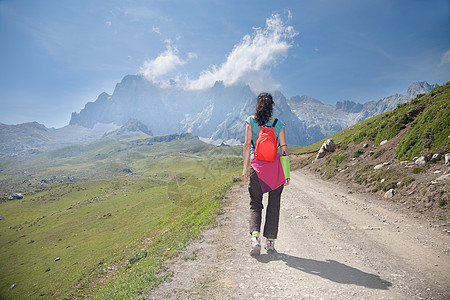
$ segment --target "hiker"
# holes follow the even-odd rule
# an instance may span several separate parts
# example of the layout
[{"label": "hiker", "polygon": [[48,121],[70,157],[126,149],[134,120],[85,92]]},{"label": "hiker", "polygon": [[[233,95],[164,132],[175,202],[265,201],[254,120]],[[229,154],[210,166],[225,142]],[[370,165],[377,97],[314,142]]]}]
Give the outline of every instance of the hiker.
[{"label": "hiker", "polygon": [[[242,176],[244,181],[249,183],[248,187],[250,195],[250,229],[252,245],[250,255],[259,255],[261,250],[260,233],[263,205],[262,201],[263,197],[263,193],[269,193],[263,236],[267,239],[265,247],[268,253],[275,251],[274,244],[278,231],[281,194],[284,186],[289,184],[289,178],[285,178],[280,161],[280,155],[289,155],[285,135],[285,125],[279,120],[272,116],[274,102],[270,93],[260,93],[257,98],[257,102],[254,116],[249,116],[246,121],[246,133],[243,154],[243,171]],[[248,172],[249,156],[251,160],[250,163],[250,179]],[[274,134],[275,141],[270,141],[270,134]],[[266,160],[259,158],[268,155],[272,157]],[[268,138],[262,142],[262,134],[265,134]],[[272,151],[273,147],[275,147],[275,153],[263,153]],[[281,153],[277,153],[277,145],[279,145]],[[275,142],[275,146],[270,145]]]}]

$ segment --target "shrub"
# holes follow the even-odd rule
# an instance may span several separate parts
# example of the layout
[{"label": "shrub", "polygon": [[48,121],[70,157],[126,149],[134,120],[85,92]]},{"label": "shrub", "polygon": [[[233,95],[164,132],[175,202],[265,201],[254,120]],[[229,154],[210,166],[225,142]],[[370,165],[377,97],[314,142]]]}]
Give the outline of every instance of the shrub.
[{"label": "shrub", "polygon": [[415,179],[413,177],[407,176],[408,177],[404,177],[401,182],[403,184],[401,185],[406,185],[414,181]]},{"label": "shrub", "polygon": [[386,150],[387,149],[382,148],[380,149],[374,153],[373,157],[374,159],[378,158],[384,154]]},{"label": "shrub", "polygon": [[353,153],[352,157],[354,158],[358,158],[360,156],[364,153],[364,151],[360,149],[359,149],[354,153]]},{"label": "shrub", "polygon": [[424,168],[422,167],[414,167],[412,170],[413,173],[416,174],[422,173],[424,172]]}]

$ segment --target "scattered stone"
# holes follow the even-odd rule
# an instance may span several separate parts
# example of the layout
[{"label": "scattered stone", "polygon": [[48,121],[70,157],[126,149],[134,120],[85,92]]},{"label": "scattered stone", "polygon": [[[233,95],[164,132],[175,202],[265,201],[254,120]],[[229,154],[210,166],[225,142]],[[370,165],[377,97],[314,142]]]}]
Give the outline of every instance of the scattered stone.
[{"label": "scattered stone", "polygon": [[60,259],[60,257],[58,257],[54,259],[56,260],[54,261],[59,261]]},{"label": "scattered stone", "polygon": [[16,285],[15,283],[11,285],[8,290],[12,290]]},{"label": "scattered stone", "polygon": [[4,219],[1,215],[0,218],[0,220],[3,220]]},{"label": "scattered stone", "polygon": [[23,199],[23,195],[20,193],[15,193],[11,194],[8,198],[8,200],[12,200]]},{"label": "scattered stone", "polygon": [[385,178],[381,179],[380,183],[384,183],[385,182]]},{"label": "scattered stone", "polygon": [[433,154],[432,159],[431,157],[431,162],[435,163],[442,159],[442,155],[440,154]]},{"label": "scattered stone", "polygon": [[448,154],[445,154],[445,163],[450,166],[450,153],[446,153]]},{"label": "scattered stone", "polygon": [[435,179],[438,181],[445,181],[450,179],[450,172],[449,174],[445,174],[440,176],[437,178]]},{"label": "scattered stone", "polygon": [[415,164],[418,165],[425,165],[427,161],[427,158],[425,156],[421,156],[421,157],[415,160]]},{"label": "scattered stone", "polygon": [[333,139],[327,139],[322,145],[316,157],[316,159],[319,159],[324,157],[327,153],[331,153],[335,151],[336,149],[336,145]]},{"label": "scattered stone", "polygon": [[366,143],[364,144],[362,144],[364,145],[361,147],[366,148],[368,147],[368,144]]},{"label": "scattered stone", "polygon": [[381,146],[387,143],[387,140],[383,140],[385,141],[380,142],[380,146]]},{"label": "scattered stone", "polygon": [[395,190],[393,189],[388,190],[385,194],[384,197],[385,198],[392,198],[395,194]]},{"label": "scattered stone", "polygon": [[383,228],[379,227],[376,227],[366,226],[362,228],[365,230],[380,230]]},{"label": "scattered stone", "polygon": [[384,165],[385,164],[380,164],[375,166],[374,165],[374,170],[376,170],[381,169]]},{"label": "scattered stone", "polygon": [[438,174],[442,172],[443,171],[438,170],[433,172],[435,173],[433,174]]}]

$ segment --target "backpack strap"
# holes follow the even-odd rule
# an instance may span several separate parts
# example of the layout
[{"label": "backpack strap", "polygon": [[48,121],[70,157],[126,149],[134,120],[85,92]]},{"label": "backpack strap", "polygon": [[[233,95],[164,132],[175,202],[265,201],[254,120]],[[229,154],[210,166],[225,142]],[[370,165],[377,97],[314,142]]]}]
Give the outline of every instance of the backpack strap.
[{"label": "backpack strap", "polygon": [[274,121],[273,125],[271,126],[274,127],[274,129],[277,123],[278,119],[276,118]]}]

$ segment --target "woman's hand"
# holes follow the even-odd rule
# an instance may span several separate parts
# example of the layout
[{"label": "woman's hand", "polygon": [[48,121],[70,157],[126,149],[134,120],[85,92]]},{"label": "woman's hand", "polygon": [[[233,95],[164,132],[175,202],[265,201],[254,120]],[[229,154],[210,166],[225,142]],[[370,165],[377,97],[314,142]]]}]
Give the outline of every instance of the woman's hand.
[{"label": "woman's hand", "polygon": [[284,186],[285,184],[285,186],[289,185],[290,182],[290,178],[286,178]]},{"label": "woman's hand", "polygon": [[242,178],[244,182],[248,182],[248,169],[246,168],[244,168],[242,174]]}]

